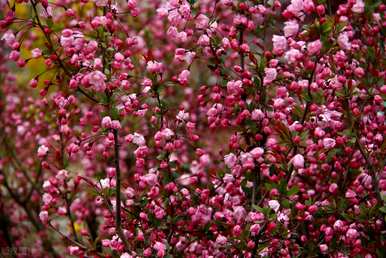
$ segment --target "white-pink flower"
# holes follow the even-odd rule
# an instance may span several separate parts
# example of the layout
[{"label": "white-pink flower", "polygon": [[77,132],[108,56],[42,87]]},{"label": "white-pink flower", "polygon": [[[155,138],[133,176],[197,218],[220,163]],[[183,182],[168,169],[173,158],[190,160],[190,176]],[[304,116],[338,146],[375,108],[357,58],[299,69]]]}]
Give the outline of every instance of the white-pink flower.
[{"label": "white-pink flower", "polygon": [[237,161],[237,157],[234,153],[230,153],[226,155],[225,154],[224,161],[228,168],[230,168],[234,167]]},{"label": "white-pink flower", "polygon": [[50,149],[46,146],[44,145],[40,145],[42,146],[39,146],[37,153],[38,157],[41,158],[45,157],[47,154],[49,150]]},{"label": "white-pink flower", "polygon": [[363,1],[364,0],[356,0],[355,4],[352,6],[351,10],[355,13],[362,13],[364,12],[365,4]]},{"label": "white-pink flower", "polygon": [[297,154],[291,159],[290,163],[292,163],[294,167],[298,169],[300,168],[304,168],[304,165],[305,161],[303,155],[299,154]]},{"label": "white-pink flower", "polygon": [[319,53],[322,47],[322,44],[320,40],[319,39],[312,42],[308,43],[307,47],[307,51],[309,55],[314,55]]},{"label": "white-pink flower", "polygon": [[155,61],[148,61],[147,64],[146,68],[148,72],[153,73],[161,73],[163,70],[163,64],[159,62]]},{"label": "white-pink flower", "polygon": [[344,50],[350,50],[351,48],[351,44],[349,40],[349,38],[347,32],[342,32],[344,33],[340,33],[337,40],[338,40],[338,43],[340,47]]},{"label": "white-pink flower", "polygon": [[323,141],[323,146],[328,149],[333,148],[335,146],[336,142],[334,139],[330,138],[324,138]]},{"label": "white-pink flower", "polygon": [[204,29],[208,26],[209,22],[209,18],[205,15],[203,14],[201,14],[196,17],[195,22],[196,28],[200,29]]},{"label": "white-pink flower", "polygon": [[268,202],[268,206],[276,212],[278,211],[280,207],[280,203],[276,200],[271,200]]},{"label": "white-pink flower", "polygon": [[178,75],[178,79],[177,79],[180,84],[185,85],[187,84],[189,80],[190,72],[189,70],[184,70]]},{"label": "white-pink flower", "polygon": [[297,21],[295,20],[291,20],[286,22],[285,21],[285,25],[283,29],[285,37],[292,37],[297,35],[299,29],[299,25]]},{"label": "white-pink flower", "polygon": [[282,54],[285,50],[287,47],[287,39],[283,36],[273,35],[272,39],[273,45],[273,53],[276,54]]},{"label": "white-pink flower", "polygon": [[38,48],[36,48],[31,51],[32,58],[37,58],[41,56],[42,55],[42,51]]},{"label": "white-pink flower", "polygon": [[274,68],[265,68],[264,71],[265,71],[265,75],[263,80],[263,84],[266,85],[272,82],[276,79],[277,75],[277,70]]},{"label": "white-pink flower", "polygon": [[89,82],[93,87],[94,90],[98,92],[101,92],[105,91],[106,87],[106,82],[105,84],[106,76],[100,71],[93,71],[87,75],[87,78]]}]

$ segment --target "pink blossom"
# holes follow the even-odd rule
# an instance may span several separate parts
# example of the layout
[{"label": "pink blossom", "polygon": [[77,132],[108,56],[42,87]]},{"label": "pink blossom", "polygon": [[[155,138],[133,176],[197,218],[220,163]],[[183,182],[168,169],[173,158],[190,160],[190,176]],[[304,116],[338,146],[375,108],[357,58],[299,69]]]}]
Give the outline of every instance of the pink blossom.
[{"label": "pink blossom", "polygon": [[209,18],[205,15],[203,14],[199,14],[196,18],[196,27],[199,29],[204,29],[208,26],[209,22]]},{"label": "pink blossom", "polygon": [[348,229],[346,233],[346,237],[351,240],[354,240],[359,237],[359,234],[357,230],[353,228],[349,228],[351,229]]},{"label": "pink blossom", "polygon": [[105,116],[105,118],[104,116],[101,122],[102,127],[105,128],[111,128],[112,124],[112,121],[110,117],[109,116]]},{"label": "pink blossom", "polygon": [[49,216],[47,211],[44,210],[39,213],[39,218],[42,222],[43,224],[47,224],[49,220]]},{"label": "pink blossom", "polygon": [[105,79],[106,81],[106,75],[99,71],[94,71],[86,75],[89,82],[93,87],[94,90],[98,92],[103,92],[106,88]]},{"label": "pink blossom", "polygon": [[226,155],[225,154],[224,160],[225,164],[230,168],[234,167],[237,161],[237,156],[235,154],[231,153]]},{"label": "pink blossom", "polygon": [[320,51],[322,47],[321,41],[318,38],[318,40],[308,43],[307,48],[308,54],[312,56],[312,55],[319,54]]},{"label": "pink blossom", "polygon": [[147,62],[147,64],[146,69],[151,73],[161,73],[163,70],[163,64],[159,62],[155,61],[151,61]]},{"label": "pink blossom", "polygon": [[280,54],[284,52],[287,47],[287,39],[283,36],[273,35],[272,41],[273,43],[273,52],[276,54]]},{"label": "pink blossom", "polygon": [[355,13],[362,13],[364,12],[365,2],[364,4],[363,0],[356,0],[355,4],[353,5],[351,10]]},{"label": "pink blossom", "polygon": [[292,37],[297,35],[299,29],[299,25],[296,20],[293,20],[285,22],[284,31],[285,38],[286,37]]},{"label": "pink blossom", "polygon": [[268,203],[269,207],[275,211],[275,212],[279,212],[278,211],[280,207],[280,203],[276,200],[270,200]]},{"label": "pink blossom", "polygon": [[36,48],[31,51],[32,55],[32,58],[37,58],[41,56],[42,55],[42,51],[38,48]]},{"label": "pink blossom", "polygon": [[49,150],[49,148],[44,145],[40,145],[42,146],[39,146],[37,153],[38,157],[41,158],[45,157],[47,154]]},{"label": "pink blossom", "polygon": [[275,68],[266,68],[264,69],[265,73],[265,76],[263,80],[263,84],[266,85],[272,82],[276,79],[277,75],[277,72]]},{"label": "pink blossom", "polygon": [[323,146],[328,149],[334,148],[336,143],[336,141],[334,139],[330,138],[324,138],[323,141]]},{"label": "pink blossom", "polygon": [[346,32],[342,32],[344,33],[340,33],[338,37],[337,41],[340,47],[344,50],[350,50],[351,48],[351,44],[349,40],[349,38]]},{"label": "pink blossom", "polygon": [[298,168],[303,168],[304,166],[304,161],[305,163],[303,155],[299,154],[297,154],[291,159],[290,163],[291,162],[295,168],[300,169]]},{"label": "pink blossom", "polygon": [[178,76],[178,82],[183,85],[186,85],[187,84],[189,80],[190,72],[189,70],[183,70]]}]

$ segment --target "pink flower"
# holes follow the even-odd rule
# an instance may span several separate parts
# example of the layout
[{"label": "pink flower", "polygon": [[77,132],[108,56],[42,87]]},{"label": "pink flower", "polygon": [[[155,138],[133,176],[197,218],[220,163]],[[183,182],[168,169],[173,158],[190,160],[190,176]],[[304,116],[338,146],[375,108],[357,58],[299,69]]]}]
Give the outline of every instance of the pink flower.
[{"label": "pink flower", "polygon": [[157,252],[157,257],[163,257],[165,256],[165,252],[166,248],[165,244],[164,244],[160,242],[156,242],[153,247]]},{"label": "pink flower", "polygon": [[298,58],[301,57],[301,52],[297,49],[291,48],[290,50],[286,52],[284,57],[285,59],[289,64],[296,63]]},{"label": "pink flower", "polygon": [[205,15],[203,14],[201,14],[196,17],[195,22],[196,28],[200,29],[204,29],[208,26],[209,22],[209,18]]},{"label": "pink flower", "polygon": [[237,222],[237,223],[241,223],[241,221],[245,220],[246,212],[244,207],[242,206],[237,206],[232,209],[234,210],[233,215],[234,217]]},{"label": "pink flower", "polygon": [[303,0],[291,0],[291,4],[287,7],[287,10],[296,16],[300,16],[301,14],[302,9],[303,11]]},{"label": "pink flower", "polygon": [[4,33],[1,39],[2,40],[4,40],[6,44],[10,47],[12,47],[12,46],[16,41],[16,39],[14,33],[10,30],[8,30],[8,31]]},{"label": "pink flower", "polygon": [[255,147],[255,148],[250,151],[250,152],[252,155],[254,159],[259,159],[264,153],[264,149],[260,147]]},{"label": "pink flower", "polygon": [[330,138],[324,138],[323,141],[323,146],[328,149],[330,149],[334,147],[335,147],[336,141],[334,139]]},{"label": "pink flower", "polygon": [[208,46],[210,41],[209,37],[206,35],[201,35],[199,39],[198,40],[197,44],[201,46]]},{"label": "pink flower", "polygon": [[355,4],[353,5],[351,10],[355,13],[362,13],[364,12],[365,2],[364,4],[363,0],[356,0]]},{"label": "pink flower", "polygon": [[358,238],[359,236],[359,234],[357,230],[352,228],[350,228],[346,233],[346,237],[350,240],[354,240]]},{"label": "pink flower", "polygon": [[356,193],[352,190],[351,189],[347,190],[345,196],[346,198],[351,199],[356,197]]},{"label": "pink flower", "polygon": [[228,94],[233,95],[239,95],[241,93],[242,89],[242,81],[239,80],[235,81],[232,80],[227,83],[227,90]]},{"label": "pink flower", "polygon": [[304,163],[305,161],[303,155],[299,154],[297,154],[291,159],[290,163],[292,163],[295,168],[300,169],[298,168],[302,168],[304,167]]},{"label": "pink flower", "polygon": [[276,54],[282,54],[285,50],[287,47],[287,39],[283,36],[273,35],[272,41],[273,43],[273,53]]},{"label": "pink flower", "polygon": [[349,40],[349,38],[347,32],[342,32],[344,33],[340,33],[337,40],[340,47],[344,50],[350,50],[351,48],[351,44]]},{"label": "pink flower", "polygon": [[89,82],[93,87],[94,90],[98,92],[102,92],[105,91],[106,87],[105,81],[106,79],[106,75],[99,71],[93,71],[87,75],[87,78]]},{"label": "pink flower", "polygon": [[285,24],[284,29],[283,27],[285,37],[292,37],[297,35],[299,29],[299,25],[296,20],[292,20],[290,21],[285,22]]},{"label": "pink flower", "polygon": [[104,116],[106,117],[103,117],[101,124],[103,128],[111,128],[112,124],[112,121],[110,117],[108,116]]},{"label": "pink flower", "polygon": [[278,211],[280,207],[280,203],[276,200],[270,200],[268,203],[269,207],[275,211],[275,212],[279,212]]},{"label": "pink flower", "polygon": [[231,153],[226,155],[225,154],[224,160],[225,164],[230,168],[234,167],[237,161],[237,156],[235,154]]},{"label": "pink flower", "polygon": [[343,228],[344,226],[344,225],[343,221],[339,220],[336,220],[333,226],[334,230],[339,230]]},{"label": "pink flower", "polygon": [[307,47],[307,51],[310,56],[312,55],[319,54],[320,51],[322,47],[321,41],[318,38],[318,40],[308,43]]},{"label": "pink flower", "polygon": [[183,85],[186,85],[187,84],[189,80],[190,72],[189,70],[183,70],[178,76],[178,82]]},{"label": "pink flower", "polygon": [[152,173],[149,173],[143,176],[141,176],[141,180],[145,182],[147,185],[152,186],[156,184],[157,184],[158,180],[158,176],[156,174]]},{"label": "pink flower", "polygon": [[125,141],[131,142],[139,146],[144,146],[146,143],[145,139],[143,135],[138,133],[136,133],[128,135],[125,139],[127,140]]},{"label": "pink flower", "polygon": [[322,253],[326,253],[328,250],[328,246],[325,244],[321,244],[320,243],[319,248]]},{"label": "pink flower", "polygon": [[263,84],[266,85],[270,83],[275,80],[277,76],[277,72],[275,68],[265,68],[264,71],[265,71],[265,75],[263,80]]},{"label": "pink flower", "polygon": [[39,218],[42,222],[43,224],[47,224],[49,219],[48,212],[49,211],[44,211],[46,210],[42,211],[39,213]]},{"label": "pink flower", "polygon": [[338,185],[336,183],[332,183],[329,187],[329,192],[332,193],[336,193],[337,189],[338,189]]},{"label": "pink flower", "polygon": [[251,115],[251,119],[256,121],[257,120],[262,120],[264,117],[265,116],[263,112],[261,111],[263,110],[258,109],[254,109],[256,110],[253,110]]},{"label": "pink flower", "polygon": [[220,246],[222,246],[226,244],[227,243],[227,239],[226,237],[222,235],[218,235],[216,239],[216,244]]},{"label": "pink flower", "polygon": [[38,157],[41,158],[45,157],[47,154],[49,150],[49,148],[44,145],[40,145],[42,146],[39,146],[37,153]]},{"label": "pink flower", "polygon": [[42,55],[42,51],[38,48],[36,48],[31,51],[32,55],[32,58],[37,58],[41,56]]},{"label": "pink flower", "polygon": [[163,70],[163,64],[159,62],[155,61],[148,61],[147,64],[147,68],[146,66],[147,71],[149,71],[151,73],[161,73]]}]

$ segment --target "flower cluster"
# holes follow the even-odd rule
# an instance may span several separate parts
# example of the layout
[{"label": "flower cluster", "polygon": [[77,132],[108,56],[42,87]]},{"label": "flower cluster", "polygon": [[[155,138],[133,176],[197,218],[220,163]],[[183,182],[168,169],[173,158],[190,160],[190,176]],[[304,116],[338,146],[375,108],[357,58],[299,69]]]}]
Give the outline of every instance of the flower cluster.
[{"label": "flower cluster", "polygon": [[324,1],[320,0],[261,1],[243,0],[66,0],[4,0],[0,5],[0,248],[29,248],[33,257],[350,257],[385,257],[386,173],[386,69],[386,5],[379,0]]}]

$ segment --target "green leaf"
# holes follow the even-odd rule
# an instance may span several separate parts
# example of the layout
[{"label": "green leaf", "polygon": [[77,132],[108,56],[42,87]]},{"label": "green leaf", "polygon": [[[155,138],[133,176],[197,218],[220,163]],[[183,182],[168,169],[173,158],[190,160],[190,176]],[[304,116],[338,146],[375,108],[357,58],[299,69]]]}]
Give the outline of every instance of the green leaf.
[{"label": "green leaf", "polygon": [[298,193],[299,192],[299,188],[296,186],[293,187],[289,190],[287,192],[287,196],[290,196]]}]

